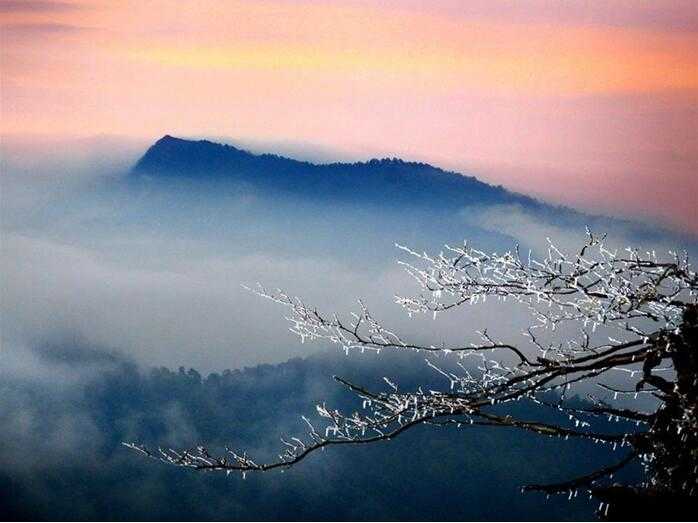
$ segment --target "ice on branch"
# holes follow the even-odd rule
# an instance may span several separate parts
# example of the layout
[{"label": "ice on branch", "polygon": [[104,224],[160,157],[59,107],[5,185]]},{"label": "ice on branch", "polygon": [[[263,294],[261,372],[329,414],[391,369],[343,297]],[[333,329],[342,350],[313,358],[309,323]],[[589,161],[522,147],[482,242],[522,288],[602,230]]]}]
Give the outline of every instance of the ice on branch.
[{"label": "ice on branch", "polygon": [[[303,341],[329,342],[347,351],[413,351],[425,353],[425,370],[443,378],[442,390],[403,390],[392,378],[385,377],[385,389],[372,391],[339,377],[334,378],[359,398],[362,408],[355,412],[342,412],[323,403],[316,408],[317,422],[304,417],[308,430],[304,437],[281,437],[281,452],[276,460],[260,462],[243,452],[228,450],[227,455],[214,457],[204,446],[189,450],[160,449],[156,452],[130,442],[129,447],[165,462],[194,469],[252,472],[292,466],[319,449],[338,445],[371,443],[389,439],[418,424],[466,427],[473,425],[516,428],[550,437],[587,439],[608,446],[623,455],[607,467],[556,485],[532,486],[542,491],[575,493],[582,488],[593,490],[629,463],[638,460],[645,466],[646,482],[640,487],[694,497],[698,483],[698,309],[697,302],[698,279],[685,254],[669,253],[663,257],[636,249],[614,250],[588,231],[586,241],[577,252],[565,252],[549,241],[546,254],[538,259],[529,251],[523,257],[518,247],[502,254],[485,252],[468,245],[446,246],[441,253],[431,254],[397,246],[408,258],[399,263],[417,283],[417,293],[394,298],[410,314],[457,313],[490,299],[514,303],[530,313],[529,327],[518,339],[502,341],[483,329],[476,334],[480,342],[460,345],[431,345],[409,340],[382,324],[360,300],[356,311],[345,316],[323,312],[280,290],[270,291],[260,284],[251,291],[286,308],[290,330]],[[558,413],[563,422],[553,423],[508,416],[497,406],[514,402],[530,402]],[[596,429],[599,420],[619,422],[620,430]],[[645,394],[654,398],[641,409],[638,398]],[[574,390],[586,383],[585,402]],[[591,383],[597,392],[588,392]]]}]

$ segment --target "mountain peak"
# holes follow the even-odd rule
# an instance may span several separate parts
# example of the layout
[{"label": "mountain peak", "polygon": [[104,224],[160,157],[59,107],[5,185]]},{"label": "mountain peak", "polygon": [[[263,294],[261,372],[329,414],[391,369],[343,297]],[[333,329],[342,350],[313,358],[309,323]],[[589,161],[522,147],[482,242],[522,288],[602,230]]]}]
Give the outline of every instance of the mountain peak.
[{"label": "mountain peak", "polygon": [[164,136],[157,140],[154,144],[155,145],[160,145],[170,143],[174,143],[178,142],[187,141],[180,138],[175,137],[169,134],[165,134]]},{"label": "mountain peak", "polygon": [[383,206],[402,205],[409,203],[434,207],[447,207],[460,206],[466,203],[509,200],[525,198],[479,181],[475,178],[443,170],[428,164],[409,162],[396,158],[349,163],[315,164],[271,154],[255,154],[232,146],[204,140],[187,140],[166,134],[153,144],[133,168],[133,175],[136,179],[144,175],[147,179],[168,180],[187,180],[198,185],[221,184],[243,186],[271,195],[281,193],[307,199],[354,201],[372,201]]}]

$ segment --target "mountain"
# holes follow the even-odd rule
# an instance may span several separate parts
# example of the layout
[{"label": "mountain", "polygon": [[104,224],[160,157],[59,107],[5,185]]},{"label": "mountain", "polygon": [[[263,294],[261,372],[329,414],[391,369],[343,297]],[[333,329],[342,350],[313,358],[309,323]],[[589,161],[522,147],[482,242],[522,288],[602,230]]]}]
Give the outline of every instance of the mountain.
[{"label": "mountain", "polygon": [[[367,213],[373,217],[371,227],[361,227],[363,234],[382,223],[384,227],[411,230],[414,237],[420,236],[415,230],[430,226],[426,236],[452,241],[462,237],[466,216],[479,214],[482,209],[495,207],[513,212],[523,211],[537,220],[583,233],[585,225],[596,231],[609,232],[622,231],[638,242],[650,242],[655,245],[668,239],[678,248],[698,252],[695,239],[675,231],[669,231],[658,224],[590,214],[562,206],[539,201],[533,198],[482,182],[474,177],[442,169],[425,163],[405,161],[395,158],[375,159],[365,162],[317,164],[292,159],[273,154],[255,154],[237,147],[204,140],[187,140],[166,135],[151,146],[131,170],[128,180],[139,187],[147,186],[149,195],[163,195],[168,188],[186,189],[179,194],[199,195],[187,212],[194,213],[203,206],[227,205],[222,197],[227,194],[252,195],[269,203],[270,208],[279,210],[286,220],[304,209],[311,213],[340,213],[338,220],[333,220],[333,228],[346,221],[346,208],[342,204],[351,206],[351,212]],[[202,200],[200,190],[211,193]],[[477,232],[471,228],[468,233],[472,237]],[[496,234],[490,227],[488,235]]]},{"label": "mountain", "polygon": [[428,207],[450,208],[475,203],[519,203],[529,206],[538,204],[534,200],[479,181],[475,178],[444,170],[424,163],[408,162],[398,159],[374,159],[367,162],[318,164],[291,159],[271,154],[256,154],[231,146],[205,140],[195,141],[181,139],[166,135],[149,148],[132,170],[132,179],[149,180],[155,179],[206,184],[230,185],[306,198],[379,203],[383,206],[402,205],[410,203]]},{"label": "mountain", "polygon": [[[231,521],[390,521],[592,520],[597,504],[582,495],[568,501],[567,496],[553,496],[547,502],[542,494],[519,492],[522,484],[558,481],[617,459],[612,450],[583,440],[546,438],[531,433],[486,427],[449,428],[421,427],[383,444],[328,449],[287,470],[246,476],[198,473],[146,460],[120,445],[124,439],[186,448],[204,442],[217,452],[226,444],[251,451],[257,459],[273,459],[282,445],[278,438],[306,434],[303,413],[315,422],[314,405],[321,401],[345,410],[359,409],[362,403],[328,377],[335,373],[380,391],[385,386],[382,376],[390,376],[406,388],[445,386],[436,373],[427,373],[419,355],[384,353],[377,359],[331,351],[274,365],[264,365],[203,375],[192,369],[143,368],[119,353],[78,343],[55,344],[36,353],[37,360],[60,376],[69,368],[82,379],[45,383],[35,378],[8,374],[1,377],[0,418],[5,433],[0,449],[0,503],[4,520]],[[507,408],[524,417],[538,416],[540,409],[524,404]],[[621,472],[629,481],[638,477],[638,468]],[[618,423],[607,422],[602,430],[621,431]]]}]

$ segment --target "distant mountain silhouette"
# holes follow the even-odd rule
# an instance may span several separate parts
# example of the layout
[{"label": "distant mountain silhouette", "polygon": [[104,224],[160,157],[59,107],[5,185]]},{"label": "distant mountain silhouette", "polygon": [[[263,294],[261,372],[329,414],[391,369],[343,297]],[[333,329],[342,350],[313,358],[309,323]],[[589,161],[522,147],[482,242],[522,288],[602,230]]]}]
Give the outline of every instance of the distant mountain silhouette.
[{"label": "distant mountain silhouette", "polygon": [[538,204],[535,200],[479,181],[475,178],[443,170],[425,163],[409,162],[394,158],[351,163],[315,164],[270,154],[256,154],[231,146],[204,140],[197,141],[181,139],[166,135],[155,143],[136,164],[131,177],[139,179],[194,181],[204,184],[234,184],[301,197],[379,203],[387,206],[411,203],[426,206],[450,207],[476,203],[519,203],[529,206]]},{"label": "distant mountain silhouette", "polygon": [[306,202],[321,205],[343,203],[368,209],[393,210],[403,214],[403,225],[410,215],[413,223],[422,223],[426,215],[445,235],[449,224],[460,231],[463,221],[458,217],[467,207],[496,206],[518,207],[556,225],[580,229],[586,225],[597,231],[614,231],[621,226],[638,238],[655,241],[671,236],[681,246],[695,246],[695,240],[674,231],[670,232],[656,224],[640,223],[622,218],[592,215],[566,207],[542,202],[530,197],[479,181],[474,177],[441,169],[425,163],[405,161],[395,158],[375,159],[365,162],[319,164],[291,159],[273,154],[255,154],[237,147],[204,140],[186,140],[166,135],[152,145],[132,169],[129,180],[137,185],[144,184],[159,191],[164,188],[214,189],[214,194],[225,194],[231,191],[249,191],[272,202],[295,201],[302,205]]}]

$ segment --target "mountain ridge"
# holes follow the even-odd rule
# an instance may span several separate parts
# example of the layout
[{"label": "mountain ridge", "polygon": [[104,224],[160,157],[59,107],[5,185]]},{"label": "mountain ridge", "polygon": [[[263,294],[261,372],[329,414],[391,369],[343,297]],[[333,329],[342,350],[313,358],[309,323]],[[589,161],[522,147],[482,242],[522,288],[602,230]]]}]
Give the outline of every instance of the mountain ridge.
[{"label": "mountain ridge", "polygon": [[652,224],[630,218],[591,213],[562,205],[539,200],[534,197],[512,191],[499,185],[492,185],[471,176],[440,168],[427,163],[388,158],[354,162],[315,163],[305,160],[294,159],[271,153],[254,153],[236,146],[203,139],[185,139],[166,134],[151,145],[132,168],[128,177],[133,182],[168,186],[168,182],[191,189],[211,188],[223,195],[229,190],[250,191],[258,196],[289,199],[297,203],[344,204],[384,210],[427,211],[432,217],[438,215],[444,224],[464,209],[490,205],[519,207],[559,226],[589,227],[597,231],[609,231],[621,226],[644,238],[656,240],[670,236],[687,245],[696,245],[695,238],[680,231],[670,230],[660,224]]},{"label": "mountain ridge", "polygon": [[315,162],[293,158],[274,153],[256,153],[235,145],[206,139],[197,139],[199,140],[181,138],[166,134],[155,142],[134,166],[134,170],[139,170],[150,167],[148,164],[150,160],[149,155],[151,151],[155,153],[159,148],[173,144],[196,144],[221,148],[251,157],[261,158],[278,159],[313,167],[360,166],[367,166],[381,164],[408,165],[408,166],[432,169],[447,174],[454,174],[468,179],[477,180],[477,178],[454,171],[450,171],[427,163],[401,159],[396,157],[373,158],[364,161],[346,162],[337,161],[329,162]]},{"label": "mountain ridge", "polygon": [[426,163],[387,158],[349,163],[338,162],[317,164],[307,161],[293,159],[270,153],[256,154],[228,144],[217,143],[207,140],[187,140],[167,134],[155,142],[138,161],[131,171],[132,178],[174,179],[202,183],[239,183],[267,191],[277,191],[299,196],[328,198],[334,200],[352,200],[358,195],[365,201],[380,201],[385,205],[411,203],[432,206],[451,206],[479,202],[522,203],[528,206],[539,204],[536,200],[481,181],[473,177],[439,168]]}]

